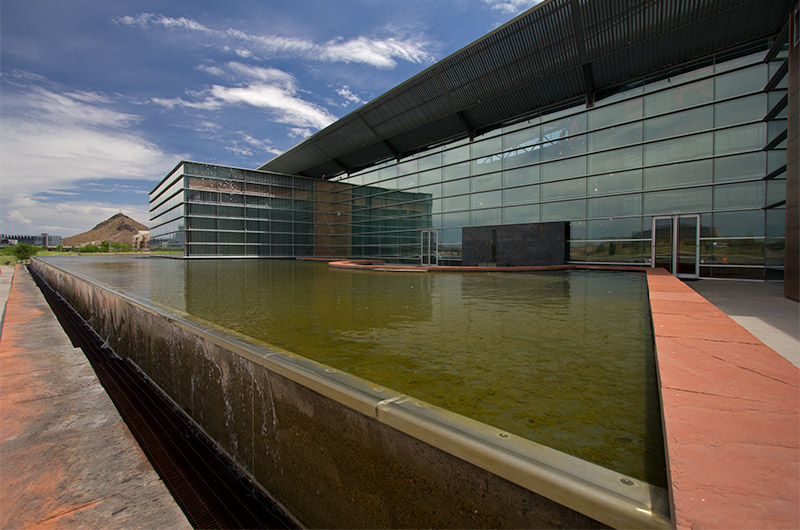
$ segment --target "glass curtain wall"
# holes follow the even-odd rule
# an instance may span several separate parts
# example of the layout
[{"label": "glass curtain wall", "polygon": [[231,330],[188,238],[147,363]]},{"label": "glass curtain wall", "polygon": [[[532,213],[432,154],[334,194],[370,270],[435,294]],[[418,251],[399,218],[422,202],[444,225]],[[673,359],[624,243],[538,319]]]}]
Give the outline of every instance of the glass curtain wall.
[{"label": "glass curtain wall", "polygon": [[349,257],[371,243],[373,233],[383,234],[373,240],[390,254],[394,245],[403,240],[398,231],[419,238],[419,230],[431,227],[431,195],[419,191],[407,192],[285,175],[206,164],[183,162],[151,192],[151,253],[172,255],[178,257]]},{"label": "glass curtain wall", "polygon": [[[765,265],[781,266],[783,238],[782,211],[766,208],[785,199],[785,142],[766,147],[786,129],[786,110],[774,110],[786,99],[786,78],[769,83],[786,54],[769,64],[763,62],[764,51],[730,60],[718,58],[690,71],[652,82],[642,81],[586,110],[583,105],[508,125],[473,139],[453,142],[398,161],[392,161],[337,179],[353,186],[331,195],[331,199],[352,214],[352,256],[420,263],[423,231],[436,230],[439,264],[458,264],[461,254],[461,228],[470,226],[557,221],[569,221],[569,262],[650,265],[653,217],[699,214],[700,237],[699,276],[764,279]],[[389,201],[393,208],[383,210],[380,223],[363,221]]]}]

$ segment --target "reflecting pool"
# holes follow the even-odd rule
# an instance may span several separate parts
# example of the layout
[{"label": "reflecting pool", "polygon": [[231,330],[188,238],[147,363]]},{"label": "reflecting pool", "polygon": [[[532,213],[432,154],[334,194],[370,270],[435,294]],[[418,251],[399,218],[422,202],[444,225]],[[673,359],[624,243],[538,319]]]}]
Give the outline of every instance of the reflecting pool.
[{"label": "reflecting pool", "polygon": [[384,386],[665,488],[665,467],[646,279],[645,274],[596,271],[568,271],[533,273],[393,273],[331,269],[325,263],[269,260],[209,260],[187,261],[154,258],[82,257],[45,258],[63,269],[91,279],[148,304],[220,326],[291,351]]}]

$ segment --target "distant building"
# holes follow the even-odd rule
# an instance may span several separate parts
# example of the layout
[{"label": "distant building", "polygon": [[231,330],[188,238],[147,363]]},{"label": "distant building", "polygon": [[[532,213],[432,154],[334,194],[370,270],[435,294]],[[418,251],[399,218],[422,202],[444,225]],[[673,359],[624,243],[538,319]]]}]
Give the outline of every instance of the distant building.
[{"label": "distant building", "polygon": [[788,112],[789,88],[798,89],[800,40],[789,19],[795,2],[775,0],[684,1],[667,10],[665,2],[584,2],[548,0],[344,117],[254,171],[181,162],[150,194],[152,245],[188,257],[303,256],[369,258],[401,263],[462,264],[465,229],[566,222],[566,261],[577,264],[621,264],[663,267],[681,278],[727,278],[779,280],[785,276],[797,296],[797,157],[787,157],[787,145],[797,146],[797,113]]},{"label": "distant building", "polygon": [[16,235],[0,234],[0,247],[15,245],[22,243],[39,247],[46,246],[48,249],[55,248],[62,244],[62,236],[52,235],[45,233],[37,235]]},{"label": "distant building", "polygon": [[150,231],[146,230],[141,230],[132,237],[133,245],[134,250],[149,250],[150,246]]}]

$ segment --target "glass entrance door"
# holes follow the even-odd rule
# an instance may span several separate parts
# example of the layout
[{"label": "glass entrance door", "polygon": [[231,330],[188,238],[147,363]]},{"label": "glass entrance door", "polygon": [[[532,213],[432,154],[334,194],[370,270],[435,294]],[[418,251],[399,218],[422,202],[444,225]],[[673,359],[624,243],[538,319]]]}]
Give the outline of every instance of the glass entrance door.
[{"label": "glass entrance door", "polygon": [[438,266],[438,230],[423,230],[421,233],[421,265],[426,266]]},{"label": "glass entrance door", "polygon": [[653,267],[662,267],[680,278],[699,278],[699,246],[700,224],[699,215],[695,214],[654,217],[653,221],[651,255],[651,263]]}]

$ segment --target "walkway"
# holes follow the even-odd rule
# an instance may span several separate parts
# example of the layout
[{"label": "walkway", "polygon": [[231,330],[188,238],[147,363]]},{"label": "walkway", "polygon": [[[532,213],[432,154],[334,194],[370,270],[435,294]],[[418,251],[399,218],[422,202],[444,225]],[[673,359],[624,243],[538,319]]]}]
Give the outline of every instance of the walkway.
[{"label": "walkway", "polygon": [[800,368],[800,303],[784,297],[782,284],[728,280],[699,280],[687,284],[766,344],[791,362]]},{"label": "walkway", "polygon": [[28,273],[19,265],[10,284],[12,267],[2,267],[0,277],[0,306],[5,308],[0,338],[0,466],[2,473],[0,484],[0,528],[56,527],[71,528],[190,528],[188,522],[128,431],[81,350],[74,348]]},{"label": "walkway", "polygon": [[673,525],[679,529],[704,528],[800,528],[800,370],[767,346],[688,286],[662,269],[650,269],[647,274],[656,347],[657,365],[661,396]]}]

